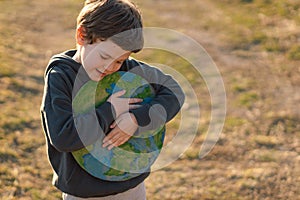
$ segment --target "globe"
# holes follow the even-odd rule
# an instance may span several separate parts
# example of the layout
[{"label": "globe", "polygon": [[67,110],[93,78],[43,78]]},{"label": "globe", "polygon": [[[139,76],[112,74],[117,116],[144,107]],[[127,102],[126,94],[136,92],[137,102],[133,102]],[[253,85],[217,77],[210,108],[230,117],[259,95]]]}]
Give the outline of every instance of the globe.
[{"label": "globe", "polygon": [[[162,148],[165,135],[165,125],[154,130],[148,130],[133,136],[125,143],[122,145],[109,150],[102,147],[102,142],[103,138],[99,138],[95,143],[87,146],[79,150],[72,152],[72,154],[79,165],[90,174],[93,176],[103,180],[114,181],[122,181],[130,179],[150,170],[151,167],[157,158]],[[73,110],[75,115],[82,114],[89,112],[102,104],[108,99],[110,95],[121,90],[127,90],[123,97],[143,98],[142,104],[150,103],[154,96],[154,90],[148,82],[140,76],[130,72],[120,72],[122,71],[105,76],[100,82],[89,81],[81,88],[73,100]]]}]

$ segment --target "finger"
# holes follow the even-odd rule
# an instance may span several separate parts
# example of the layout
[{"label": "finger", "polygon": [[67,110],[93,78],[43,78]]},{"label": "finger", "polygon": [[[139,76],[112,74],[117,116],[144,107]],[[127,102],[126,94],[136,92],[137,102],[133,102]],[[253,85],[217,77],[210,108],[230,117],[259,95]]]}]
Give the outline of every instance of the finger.
[{"label": "finger", "polygon": [[110,140],[118,134],[119,130],[118,128],[114,128],[103,140],[103,143],[105,143],[109,140]]},{"label": "finger", "polygon": [[119,139],[109,145],[107,148],[109,149],[107,150],[110,150],[115,147],[121,146],[123,144],[127,141],[129,141],[127,140],[131,137],[120,137],[122,138],[117,138]]},{"label": "finger", "polygon": [[120,141],[119,146],[120,146],[127,142],[130,138],[131,137],[125,137],[124,139]]},{"label": "finger", "polygon": [[110,150],[116,146],[113,145],[111,145],[106,148],[109,150]]},{"label": "finger", "polygon": [[114,146],[118,144],[119,142],[120,141],[124,139],[120,138],[114,138],[113,140],[109,140],[105,142],[102,146],[103,148],[107,148],[105,147],[109,148],[109,146]]},{"label": "finger", "polygon": [[105,140],[103,140],[103,142],[102,147],[104,148],[111,144],[112,143],[110,138],[105,138]]},{"label": "finger", "polygon": [[139,103],[143,101],[143,99],[139,98],[130,98],[129,101],[130,104],[137,103]]},{"label": "finger", "polygon": [[122,137],[122,133],[118,133],[120,134],[117,134],[109,140],[107,141],[111,144],[112,144],[116,143],[118,140],[122,139],[123,135]]},{"label": "finger", "polygon": [[136,109],[142,107],[142,105],[129,105],[129,109]]},{"label": "finger", "polygon": [[114,128],[113,129],[124,119],[122,117],[118,117],[113,123],[110,127],[110,128]]},{"label": "finger", "polygon": [[111,146],[111,143],[109,139],[108,141],[107,141],[101,145],[103,146],[101,147],[105,148],[109,146],[110,144]]},{"label": "finger", "polygon": [[117,122],[115,120],[110,126],[111,129],[115,128],[117,126]]},{"label": "finger", "polygon": [[126,90],[122,90],[120,91],[119,91],[113,94],[114,95],[112,96],[119,97],[125,94],[126,92]]},{"label": "finger", "polygon": [[109,145],[107,145],[108,150],[110,150],[114,147],[118,146],[120,142],[121,139],[119,138],[113,142],[111,141],[109,141]]},{"label": "finger", "polygon": [[113,143],[112,140],[113,139],[108,139],[105,141],[103,141],[102,147],[104,148]]},{"label": "finger", "polygon": [[115,128],[104,138],[102,146],[104,148],[110,145],[112,145],[117,142],[119,141],[117,140],[123,140],[123,138],[128,137],[128,134],[125,133],[121,131],[119,127],[118,127],[116,128]]}]

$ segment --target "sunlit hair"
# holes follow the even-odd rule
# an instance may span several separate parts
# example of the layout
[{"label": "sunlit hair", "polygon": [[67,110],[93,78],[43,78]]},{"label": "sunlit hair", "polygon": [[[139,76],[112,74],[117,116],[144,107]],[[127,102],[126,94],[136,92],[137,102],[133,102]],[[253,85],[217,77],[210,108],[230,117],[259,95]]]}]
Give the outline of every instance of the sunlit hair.
[{"label": "sunlit hair", "polygon": [[82,26],[85,30],[85,39],[91,44],[99,40],[106,41],[104,40],[110,39],[111,40],[123,49],[127,51],[136,52],[140,51],[143,47],[144,42],[142,29],[143,27],[142,20],[140,12],[136,6],[131,2],[127,0],[86,0],[85,5],[81,11],[77,19],[77,26]]}]

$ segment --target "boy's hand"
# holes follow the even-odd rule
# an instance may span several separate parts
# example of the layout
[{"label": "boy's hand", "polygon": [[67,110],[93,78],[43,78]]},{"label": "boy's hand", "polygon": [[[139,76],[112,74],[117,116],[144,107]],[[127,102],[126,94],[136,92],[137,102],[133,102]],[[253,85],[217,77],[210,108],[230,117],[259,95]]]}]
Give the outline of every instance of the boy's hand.
[{"label": "boy's hand", "polygon": [[104,138],[103,143],[103,148],[107,147],[109,151],[110,150],[114,147],[120,146],[121,145],[128,141],[138,128],[137,122],[135,116],[131,113],[128,112],[121,114],[111,126],[114,129]]},{"label": "boy's hand", "polygon": [[125,94],[127,92],[124,90],[117,92],[113,94],[109,97],[107,101],[111,103],[113,106],[115,111],[116,117],[117,119],[122,113],[127,112],[131,109],[134,109],[139,107],[142,105],[134,105],[135,103],[139,103],[143,101],[143,99],[137,98],[122,98],[121,96]]}]

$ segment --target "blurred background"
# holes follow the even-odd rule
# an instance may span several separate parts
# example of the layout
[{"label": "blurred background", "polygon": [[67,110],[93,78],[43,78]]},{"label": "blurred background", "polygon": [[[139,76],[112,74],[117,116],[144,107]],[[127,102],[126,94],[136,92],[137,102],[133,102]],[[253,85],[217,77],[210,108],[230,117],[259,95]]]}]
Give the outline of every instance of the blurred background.
[{"label": "blurred background", "polygon": [[[141,9],[146,27],[160,27],[172,29],[191,37],[204,47],[219,68],[225,85],[227,97],[227,116],[221,136],[214,148],[205,158],[199,159],[198,154],[208,128],[211,114],[210,97],[205,82],[194,73],[193,67],[177,56],[167,52],[146,50],[133,56],[147,62],[163,64],[173,66],[188,79],[197,95],[201,111],[200,125],[192,145],[181,157],[170,165],[153,173],[146,181],[148,200],[175,199],[185,200],[266,199],[297,199],[300,195],[300,50],[300,2],[296,0],[200,0],[181,1],[177,0],[133,0]],[[49,59],[52,55],[75,47],[74,37],[76,25],[76,18],[83,5],[83,0],[0,0],[0,157],[0,199],[6,200],[15,199],[45,199],[49,200],[60,199],[61,195],[51,184],[52,172],[47,159],[44,137],[40,124],[40,115],[39,110],[44,85],[43,74]],[[180,120],[176,118],[168,124],[168,136],[166,143],[171,140],[178,127]]]}]

